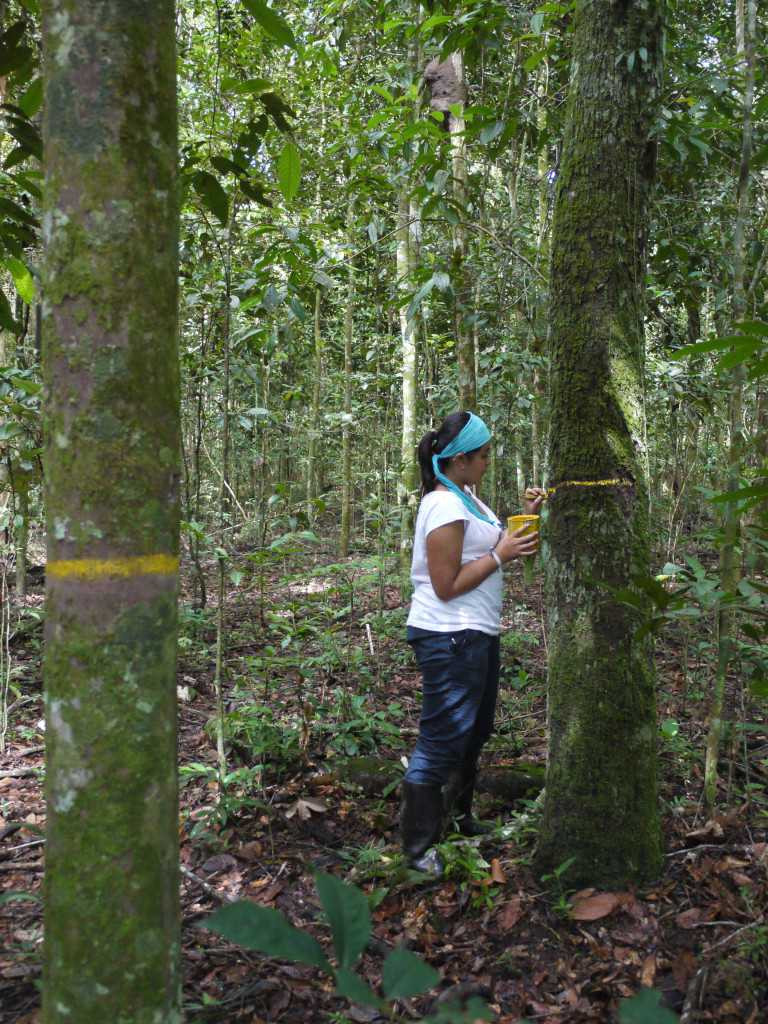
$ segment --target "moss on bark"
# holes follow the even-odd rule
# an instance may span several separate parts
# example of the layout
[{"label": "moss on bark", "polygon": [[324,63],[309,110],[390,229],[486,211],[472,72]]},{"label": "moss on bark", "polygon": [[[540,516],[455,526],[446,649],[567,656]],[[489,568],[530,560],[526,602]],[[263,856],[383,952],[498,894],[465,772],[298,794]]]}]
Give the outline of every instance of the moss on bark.
[{"label": "moss on bark", "polygon": [[176,573],[147,570],[90,578],[76,567],[156,555],[166,571],[178,553],[179,393],[176,336],[177,275],[176,120],[174,14],[171,0],[48,0],[43,5],[45,180],[43,298],[48,555],[45,678],[47,719],[47,799],[45,1022],[160,1024],[179,1021],[179,941],[175,693]]},{"label": "moss on bark", "polygon": [[643,281],[647,198],[653,175],[652,116],[660,78],[660,9],[655,1],[582,0],[577,9],[567,123],[553,224],[550,339],[552,403],[549,481],[622,479],[624,486],[559,488],[550,501],[546,528],[547,598],[549,618],[549,687],[550,753],[544,814],[537,856],[539,870],[551,870],[570,857],[576,858],[567,880],[577,883],[621,884],[654,876],[661,864],[656,790],[655,695],[648,640],[636,640],[637,621],[613,598],[610,588],[627,587],[633,574],[647,574],[649,563],[643,408]]}]

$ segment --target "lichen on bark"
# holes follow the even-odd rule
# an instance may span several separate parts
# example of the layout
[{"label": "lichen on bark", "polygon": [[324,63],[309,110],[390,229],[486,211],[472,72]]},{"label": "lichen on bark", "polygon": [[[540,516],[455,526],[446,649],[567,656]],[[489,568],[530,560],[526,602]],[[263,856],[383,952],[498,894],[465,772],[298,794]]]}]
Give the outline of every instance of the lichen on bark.
[{"label": "lichen on bark", "polygon": [[661,865],[657,807],[654,684],[648,639],[637,639],[637,620],[614,596],[616,589],[631,586],[632,576],[649,572],[648,509],[643,420],[643,280],[647,199],[653,175],[652,117],[660,80],[661,49],[660,6],[655,1],[626,3],[609,0],[582,0],[577,7],[566,127],[553,222],[549,343],[551,363],[550,483],[555,486],[570,480],[618,480],[622,483],[593,487],[559,486],[548,504],[546,527],[546,587],[549,622],[549,705],[550,749],[544,812],[536,859],[540,872],[550,871],[574,857],[565,881],[574,884],[624,884],[653,877]]}]

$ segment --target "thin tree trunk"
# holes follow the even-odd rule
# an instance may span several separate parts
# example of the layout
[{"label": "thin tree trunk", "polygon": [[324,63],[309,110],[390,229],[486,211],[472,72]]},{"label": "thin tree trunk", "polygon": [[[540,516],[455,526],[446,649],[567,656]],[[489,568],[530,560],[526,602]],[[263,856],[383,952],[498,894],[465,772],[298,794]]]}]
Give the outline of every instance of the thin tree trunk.
[{"label": "thin tree trunk", "polygon": [[[465,222],[467,202],[467,177],[465,123],[463,115],[463,103],[458,103],[462,110],[459,114],[450,113],[449,118],[453,188],[453,196],[458,212],[458,219],[453,229],[452,281],[455,299],[454,304],[454,328],[457,362],[459,407],[464,410],[475,410],[477,401],[474,350],[472,333],[468,326],[468,316],[471,310],[471,290],[467,268],[468,238]],[[459,52],[453,52],[450,57],[459,84],[463,86],[465,82],[463,55]]]},{"label": "thin tree trunk", "polygon": [[[752,118],[755,84],[756,0],[737,0],[735,7],[738,60],[744,74],[741,153],[737,187],[737,209],[733,238],[732,315],[735,323],[746,315],[746,228],[748,220],[753,134]],[[717,799],[717,763],[724,726],[724,702],[726,679],[735,644],[736,614],[731,604],[723,603],[718,612],[718,658],[710,711],[710,723],[706,746],[704,794],[705,804],[711,808]],[[746,369],[743,364],[732,370],[729,406],[730,439],[725,487],[726,491],[737,490],[740,485],[745,449],[743,429],[743,409]],[[723,523],[724,536],[720,554],[721,587],[727,593],[735,592],[741,572],[741,512],[737,503],[728,503],[725,509]]]},{"label": "thin tree trunk", "polygon": [[342,500],[339,551],[341,557],[346,557],[349,553],[352,507],[352,469],[351,446],[352,390],[352,351],[354,331],[354,314],[355,288],[354,269],[352,256],[354,244],[354,200],[351,195],[348,202],[347,218],[349,251],[347,297],[344,326],[344,385],[342,439]]},{"label": "thin tree trunk", "polygon": [[136,0],[128,6],[115,0],[45,1],[43,11],[45,256],[43,271],[47,518],[48,538],[45,665],[47,774],[44,1018],[46,1024],[177,1024],[180,1019],[178,829],[175,684],[179,523],[179,379],[176,337],[178,212],[174,8],[170,0]]},{"label": "thin tree trunk", "polygon": [[398,496],[401,512],[400,556],[401,568],[404,579],[410,568],[415,507],[418,482],[418,465],[416,455],[417,436],[416,421],[417,389],[417,340],[416,319],[408,314],[408,297],[412,265],[411,254],[417,239],[414,224],[410,223],[413,208],[407,193],[407,184],[404,182],[399,198],[396,260],[400,308],[400,320],[402,355],[401,359],[403,380],[402,399],[401,469],[398,490]]},{"label": "thin tree trunk", "polygon": [[[608,588],[630,587],[633,576],[649,572],[648,502],[643,450],[643,322],[644,234],[654,155],[649,140],[660,76],[661,22],[658,4],[618,4],[611,0],[580,0],[575,15],[572,72],[552,237],[550,342],[552,395],[550,438],[550,484],[557,488],[548,503],[546,583],[549,626],[549,696],[550,744],[545,803],[536,860],[538,870],[551,872],[572,857],[565,884],[621,885],[656,875],[662,863],[657,802],[655,693],[648,638],[638,639],[636,617],[612,597]],[[574,481],[596,481],[596,487],[569,486]],[[627,54],[646,54],[627,67]]]},{"label": "thin tree trunk", "polygon": [[313,332],[314,349],[313,368],[313,384],[308,449],[307,474],[307,517],[311,522],[316,511],[314,503],[319,495],[319,474],[317,470],[317,444],[320,434],[320,413],[323,346],[321,323],[322,290],[317,286],[315,293]]}]

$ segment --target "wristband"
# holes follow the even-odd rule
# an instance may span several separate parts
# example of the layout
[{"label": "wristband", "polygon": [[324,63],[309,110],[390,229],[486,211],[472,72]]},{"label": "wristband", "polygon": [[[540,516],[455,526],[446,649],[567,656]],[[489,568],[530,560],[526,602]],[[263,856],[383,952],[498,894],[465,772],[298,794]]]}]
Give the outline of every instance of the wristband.
[{"label": "wristband", "polygon": [[495,561],[499,570],[501,570],[503,564],[498,554],[494,548],[490,548],[488,553]]}]

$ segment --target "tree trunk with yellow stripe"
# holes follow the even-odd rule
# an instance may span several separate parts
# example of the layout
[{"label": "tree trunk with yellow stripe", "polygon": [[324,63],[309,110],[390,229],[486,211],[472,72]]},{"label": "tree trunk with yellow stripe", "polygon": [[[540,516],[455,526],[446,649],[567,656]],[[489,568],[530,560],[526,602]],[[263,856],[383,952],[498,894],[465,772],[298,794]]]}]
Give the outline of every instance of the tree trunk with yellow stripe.
[{"label": "tree trunk with yellow stripe", "polygon": [[179,391],[176,331],[177,281],[177,214],[174,9],[171,0],[46,1],[42,6],[45,81],[44,348],[48,554],[45,675],[48,815],[47,819],[44,1016],[45,1024],[166,1024],[180,1020],[175,680],[178,555]]},{"label": "tree trunk with yellow stripe", "polygon": [[[661,39],[659,3],[579,0],[574,30],[572,75],[552,235],[550,348],[551,362],[550,482],[553,486],[544,527],[549,627],[549,707],[550,749],[544,812],[537,855],[538,870],[547,873],[572,858],[565,884],[621,885],[654,876],[662,864],[657,804],[655,695],[648,638],[637,639],[638,618],[612,595],[616,589],[630,587],[633,576],[649,573],[648,501],[644,450],[643,337],[643,287],[648,196],[653,174],[652,123],[660,83]],[[599,486],[579,486],[568,482],[601,481]]]}]

